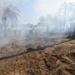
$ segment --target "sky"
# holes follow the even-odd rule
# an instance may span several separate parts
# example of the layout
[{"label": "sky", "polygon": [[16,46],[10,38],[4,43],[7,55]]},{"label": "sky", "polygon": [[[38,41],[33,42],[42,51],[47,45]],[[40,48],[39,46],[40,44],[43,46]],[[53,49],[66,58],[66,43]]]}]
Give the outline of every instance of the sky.
[{"label": "sky", "polygon": [[3,7],[7,6],[12,5],[18,8],[20,12],[19,13],[19,23],[22,24],[28,24],[26,23],[37,24],[38,22],[40,17],[43,16],[48,16],[46,15],[51,14],[53,16],[58,10],[61,4],[66,1],[69,2],[75,2],[75,0],[0,0],[0,9],[1,11]]}]

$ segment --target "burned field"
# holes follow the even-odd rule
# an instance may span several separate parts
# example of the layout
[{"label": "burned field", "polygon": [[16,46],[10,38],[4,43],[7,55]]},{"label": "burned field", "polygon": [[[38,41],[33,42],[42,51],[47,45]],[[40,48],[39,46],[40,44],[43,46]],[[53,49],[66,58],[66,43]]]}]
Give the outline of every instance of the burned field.
[{"label": "burned field", "polygon": [[[75,75],[75,40],[70,41],[64,37],[63,36],[62,40],[57,40],[57,36],[55,40],[55,36],[54,35],[50,37],[48,36],[46,37],[40,36],[38,40],[38,38],[35,39],[37,40],[34,44],[33,40],[31,38],[30,40],[32,40],[32,42],[30,42],[26,44],[25,41],[27,42],[29,40],[29,38],[21,40],[20,41],[16,40],[5,46],[1,48],[0,53],[0,75]],[[53,38],[54,36],[54,40],[50,38]],[[46,38],[48,37],[48,39],[44,39]],[[50,44],[48,43],[49,41],[50,43]],[[36,43],[37,41],[38,43]],[[58,41],[55,41],[56,40]]]},{"label": "burned field", "polygon": [[19,39],[14,38],[16,39],[10,39],[12,40],[6,43],[5,42],[6,42],[5,39],[0,40],[3,41],[4,40],[5,41],[4,44],[3,43],[0,45],[3,45],[0,49],[0,59],[2,57],[14,55],[25,52],[38,51],[36,50],[40,51],[38,50],[44,50],[46,48],[59,44],[70,40],[65,38],[67,37],[67,35],[63,36],[65,35],[49,35],[51,36],[47,35],[48,36],[30,36],[32,37],[28,36],[30,37],[25,37],[25,39],[22,38],[22,39],[17,38]]}]

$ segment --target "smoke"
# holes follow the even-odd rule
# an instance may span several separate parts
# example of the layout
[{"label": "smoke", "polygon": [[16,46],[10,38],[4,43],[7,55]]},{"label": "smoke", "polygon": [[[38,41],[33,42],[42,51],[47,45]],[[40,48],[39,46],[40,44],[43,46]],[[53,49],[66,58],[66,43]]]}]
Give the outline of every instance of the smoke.
[{"label": "smoke", "polygon": [[20,0],[1,0],[0,2],[0,6],[11,5],[11,4],[14,5],[18,5],[16,4],[20,3]]},{"label": "smoke", "polygon": [[[11,1],[9,0],[5,1],[7,0],[3,0],[1,1],[1,5],[0,9],[4,9],[4,12],[1,13],[3,13],[2,18],[3,22],[1,22],[0,27],[1,25],[0,30],[1,35],[0,33],[1,42],[3,39],[3,41],[0,45],[2,46],[7,44],[11,41],[13,40],[17,40],[21,42],[17,43],[23,45],[23,44],[27,46],[25,47],[29,47],[29,46],[31,47],[33,43],[33,46],[37,45],[35,46],[39,47],[37,46],[43,46],[41,45],[42,43],[44,47],[46,44],[46,46],[49,45],[56,43],[58,40],[58,38],[59,38],[59,40],[59,42],[61,38],[62,40],[62,37],[60,37],[60,38],[59,37],[61,35],[63,35],[67,32],[69,32],[67,31],[72,32],[75,31],[71,29],[73,29],[74,28],[70,26],[75,26],[74,23],[75,17],[73,15],[75,14],[70,12],[68,14],[69,9],[68,11],[69,7],[66,11],[64,7],[65,5],[62,6],[62,1],[59,2],[57,6],[56,2],[54,2],[52,1],[53,4],[50,5],[50,1],[48,0],[35,1],[38,3],[34,6],[36,6],[35,9],[36,9],[35,11],[37,12],[36,16],[38,16],[39,14],[40,17],[38,21],[38,23],[36,23],[36,25],[28,23],[29,24],[17,24],[17,23],[19,16],[16,15],[20,13],[18,11],[17,13],[14,9],[14,7],[12,11],[11,7],[8,5],[17,6],[20,2],[20,0],[11,0]],[[30,17],[28,17],[34,20],[34,22],[36,18],[34,19]],[[59,10],[59,8],[63,8],[62,10]],[[67,15],[64,12],[64,11],[68,13]],[[67,16],[69,15],[70,15],[73,14],[72,16]],[[24,19],[27,17],[22,18]],[[58,5],[61,4],[61,6]],[[22,13],[21,15],[23,16]],[[33,14],[32,17],[34,16]],[[72,30],[73,31],[70,31],[71,30]],[[72,14],[69,14],[70,13]]]}]

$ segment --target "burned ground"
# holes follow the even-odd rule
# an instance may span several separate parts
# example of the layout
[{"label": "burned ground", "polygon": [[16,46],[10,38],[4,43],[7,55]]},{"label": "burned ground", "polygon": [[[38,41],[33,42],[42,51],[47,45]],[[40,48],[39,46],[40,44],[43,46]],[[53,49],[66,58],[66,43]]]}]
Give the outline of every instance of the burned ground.
[{"label": "burned ground", "polygon": [[[19,45],[14,42],[14,44],[12,43],[8,45],[4,46],[6,47],[1,48],[0,53],[0,75],[75,75],[75,40],[70,41],[65,42],[63,41],[54,43],[58,45],[56,45],[49,47],[43,48],[42,46],[43,50],[42,51],[40,47],[39,51],[37,48],[34,48],[34,50],[30,51],[32,49],[31,47],[29,51],[28,52],[26,46],[24,45],[21,46],[22,43],[20,44]],[[36,47],[39,46],[41,47],[41,45],[36,45]],[[46,46],[45,43],[44,45]],[[61,43],[62,42],[64,43]],[[4,58],[5,57],[7,58]],[[1,59],[2,58],[4,59]]]}]

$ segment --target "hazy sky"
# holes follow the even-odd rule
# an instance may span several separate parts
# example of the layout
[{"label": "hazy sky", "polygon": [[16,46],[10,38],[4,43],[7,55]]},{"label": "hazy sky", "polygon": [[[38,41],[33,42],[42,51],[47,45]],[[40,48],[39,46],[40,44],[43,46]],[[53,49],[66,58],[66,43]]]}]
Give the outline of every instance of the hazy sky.
[{"label": "hazy sky", "polygon": [[0,9],[1,9],[5,6],[9,5],[13,5],[17,7],[18,7],[19,11],[20,9],[19,15],[20,15],[19,19],[19,23],[22,24],[26,23],[24,24],[29,23],[36,24],[38,21],[40,16],[45,16],[49,14],[54,15],[57,11],[59,8],[59,7],[61,4],[62,3],[66,1],[69,2],[71,1],[72,3],[72,1],[75,2],[75,0],[0,0]]}]

